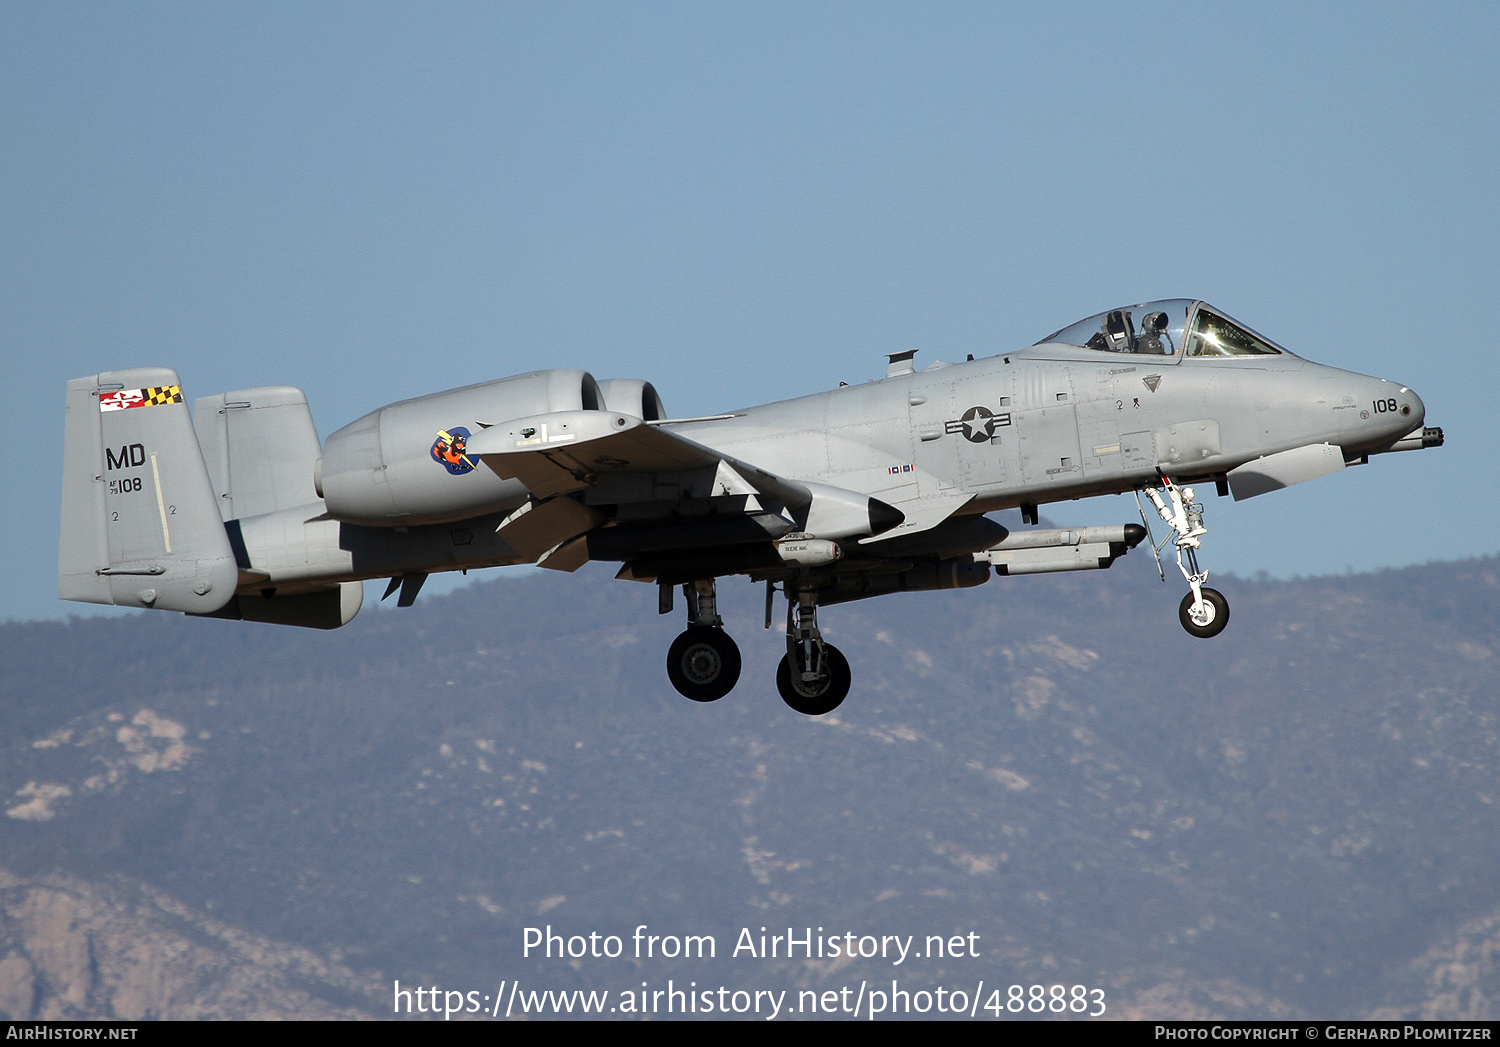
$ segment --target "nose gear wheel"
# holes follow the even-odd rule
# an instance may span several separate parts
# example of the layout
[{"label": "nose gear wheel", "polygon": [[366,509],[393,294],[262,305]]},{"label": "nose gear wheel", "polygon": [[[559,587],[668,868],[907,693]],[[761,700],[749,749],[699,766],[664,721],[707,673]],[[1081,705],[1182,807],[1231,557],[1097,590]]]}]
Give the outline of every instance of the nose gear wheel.
[{"label": "nose gear wheel", "polygon": [[1215,636],[1223,630],[1228,622],[1230,614],[1228,602],[1217,590],[1207,587],[1201,587],[1202,605],[1196,607],[1192,591],[1184,596],[1179,608],[1179,617],[1184,629],[1194,636],[1205,638]]}]

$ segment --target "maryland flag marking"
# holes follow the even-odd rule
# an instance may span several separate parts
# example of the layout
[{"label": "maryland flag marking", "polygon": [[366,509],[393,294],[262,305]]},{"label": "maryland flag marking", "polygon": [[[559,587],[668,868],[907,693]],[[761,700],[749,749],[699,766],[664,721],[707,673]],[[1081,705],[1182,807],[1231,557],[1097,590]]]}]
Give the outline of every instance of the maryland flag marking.
[{"label": "maryland flag marking", "polygon": [[178,385],[128,390],[119,390],[100,393],[99,404],[101,412],[178,403],[184,403],[184,398]]}]

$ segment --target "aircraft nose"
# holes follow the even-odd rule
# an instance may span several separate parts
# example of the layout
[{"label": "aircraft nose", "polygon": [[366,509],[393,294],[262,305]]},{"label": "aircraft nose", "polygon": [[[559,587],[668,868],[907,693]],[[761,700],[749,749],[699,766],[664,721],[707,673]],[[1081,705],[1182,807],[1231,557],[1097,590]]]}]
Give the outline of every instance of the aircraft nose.
[{"label": "aircraft nose", "polygon": [[1425,419],[1425,405],[1420,397],[1408,387],[1388,380],[1373,380],[1367,391],[1368,398],[1366,409],[1383,437],[1400,437],[1421,428]]},{"label": "aircraft nose", "polygon": [[[1384,396],[1377,393],[1377,405],[1385,407],[1391,418],[1393,425],[1401,430],[1403,434],[1422,425],[1425,419],[1425,405],[1420,397],[1412,390],[1395,382],[1385,381],[1382,383]],[[1379,404],[1379,400],[1384,400],[1384,404]]]},{"label": "aircraft nose", "polygon": [[1411,411],[1410,417],[1413,428],[1422,425],[1425,421],[1425,405],[1421,398],[1412,390],[1402,387],[1403,395],[1400,402],[1409,404]]}]

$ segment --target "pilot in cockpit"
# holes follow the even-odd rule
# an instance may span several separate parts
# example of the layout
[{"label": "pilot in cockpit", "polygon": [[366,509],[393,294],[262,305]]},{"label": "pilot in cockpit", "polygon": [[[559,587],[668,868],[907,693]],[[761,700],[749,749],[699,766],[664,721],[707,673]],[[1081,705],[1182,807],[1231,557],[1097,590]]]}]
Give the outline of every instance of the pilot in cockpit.
[{"label": "pilot in cockpit", "polygon": [[1057,343],[1077,346],[1100,352],[1174,357],[1182,353],[1182,341],[1188,318],[1196,304],[1189,299],[1155,301],[1110,310],[1076,322],[1036,344]]},{"label": "pilot in cockpit", "polygon": [[1174,355],[1176,350],[1171,341],[1171,337],[1168,331],[1168,315],[1161,311],[1153,311],[1143,318],[1143,330],[1137,341],[1136,353],[1155,355]]},{"label": "pilot in cockpit", "polygon": [[1143,316],[1142,331],[1137,336],[1131,313],[1121,308],[1105,313],[1099,330],[1085,344],[1086,348],[1102,351],[1150,355],[1172,355],[1176,353],[1167,329],[1169,321],[1166,312],[1154,311]]}]

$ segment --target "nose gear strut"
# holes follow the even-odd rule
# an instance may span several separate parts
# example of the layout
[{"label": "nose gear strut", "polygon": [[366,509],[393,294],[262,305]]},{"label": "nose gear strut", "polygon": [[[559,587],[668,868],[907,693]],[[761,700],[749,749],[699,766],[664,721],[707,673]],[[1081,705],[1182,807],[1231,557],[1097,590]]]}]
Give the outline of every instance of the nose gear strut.
[{"label": "nose gear strut", "polygon": [[[1170,535],[1158,545],[1150,538],[1160,573],[1161,569],[1160,551],[1168,540],[1174,540],[1178,565],[1190,588],[1179,608],[1179,618],[1184,628],[1192,635],[1205,638],[1215,636],[1223,630],[1229,619],[1229,604],[1217,590],[1204,586],[1210,572],[1199,568],[1196,553],[1207,530],[1203,522],[1203,507],[1196,501],[1194,489],[1179,487],[1163,474],[1161,488],[1146,486],[1144,492],[1157,509],[1158,514],[1175,533],[1175,540]],[[1150,528],[1142,508],[1142,521]]]}]

